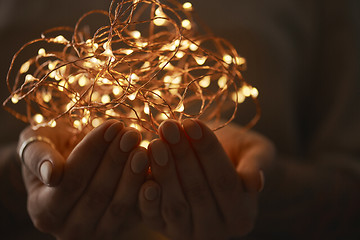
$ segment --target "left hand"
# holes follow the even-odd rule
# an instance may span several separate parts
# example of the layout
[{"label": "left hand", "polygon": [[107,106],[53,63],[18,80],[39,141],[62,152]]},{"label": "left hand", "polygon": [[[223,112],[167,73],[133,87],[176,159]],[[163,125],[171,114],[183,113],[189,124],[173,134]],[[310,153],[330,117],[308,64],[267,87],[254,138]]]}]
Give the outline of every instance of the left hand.
[{"label": "left hand", "polygon": [[[229,145],[225,151],[215,134],[203,123],[197,120],[185,120],[181,125],[176,121],[168,120],[159,127],[160,139],[154,140],[149,146],[149,153],[154,181],[149,179],[143,186],[139,196],[140,207],[144,221],[149,225],[158,230],[172,239],[228,239],[232,237],[244,236],[252,230],[257,214],[257,203],[258,193],[263,183],[261,167],[264,162],[268,162],[273,156],[273,149],[271,144],[261,144],[254,141],[250,144],[252,136],[247,137],[248,141],[245,145],[242,138],[229,139],[225,137],[222,141]],[[246,135],[250,133],[239,129],[234,133]]]}]

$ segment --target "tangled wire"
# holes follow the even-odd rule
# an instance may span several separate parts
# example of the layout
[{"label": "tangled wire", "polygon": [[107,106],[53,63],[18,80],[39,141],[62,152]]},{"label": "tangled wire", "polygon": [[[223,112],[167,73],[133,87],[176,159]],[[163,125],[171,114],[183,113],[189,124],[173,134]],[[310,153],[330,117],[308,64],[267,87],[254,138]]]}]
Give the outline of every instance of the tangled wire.
[{"label": "tangled wire", "polygon": [[[74,28],[60,27],[46,31],[40,38],[27,43],[14,55],[7,77],[7,85],[11,94],[3,104],[5,108],[19,119],[29,123],[35,127],[44,126],[55,126],[60,119],[68,124],[76,131],[82,131],[88,127],[96,127],[108,118],[121,119],[126,125],[138,128],[143,134],[145,139],[151,139],[164,119],[198,118],[209,121],[222,118],[225,111],[232,109],[231,117],[223,124],[219,124],[214,130],[219,129],[234,119],[237,109],[237,105],[249,97],[257,103],[258,90],[245,82],[241,74],[245,67],[245,61],[227,41],[204,32],[196,22],[192,5],[188,2],[181,4],[175,0],[168,0],[166,4],[159,0],[123,0],[119,2],[112,0],[109,11],[97,10],[86,13],[79,19]],[[94,15],[102,15],[108,18],[109,22],[92,33],[88,25],[84,24],[89,17]],[[30,49],[38,51],[36,55],[15,67],[21,53]],[[20,102],[25,103],[25,113],[21,113],[13,107]],[[256,103],[257,112],[253,119],[248,123],[247,127],[254,125],[259,117],[259,108]]]}]

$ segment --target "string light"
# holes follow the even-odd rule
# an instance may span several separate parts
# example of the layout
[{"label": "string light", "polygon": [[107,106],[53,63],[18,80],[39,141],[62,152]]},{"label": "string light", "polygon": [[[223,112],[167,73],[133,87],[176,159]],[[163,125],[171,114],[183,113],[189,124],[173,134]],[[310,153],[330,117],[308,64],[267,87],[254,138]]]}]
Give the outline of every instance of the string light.
[{"label": "string light", "polygon": [[[145,148],[153,137],[162,121],[170,119],[198,118],[204,120],[220,119],[229,108],[232,112],[225,123],[215,127],[214,130],[219,129],[234,119],[239,104],[250,98],[256,103],[256,114],[246,127],[252,127],[258,119],[260,110],[257,103],[258,90],[245,82],[240,71],[245,69],[246,62],[226,40],[212,35],[200,34],[201,30],[194,19],[193,12],[193,5],[189,2],[182,4],[175,0],[169,0],[166,5],[157,0],[129,0],[117,1],[113,0],[108,12],[97,10],[91,11],[80,18],[74,29],[63,27],[46,31],[41,38],[27,43],[14,55],[7,77],[7,84],[11,95],[2,103],[7,110],[21,120],[31,123],[34,127],[45,126],[55,127],[60,119],[77,131],[85,131],[98,126],[107,119],[114,118],[120,119],[128,126],[134,127],[143,133],[144,140],[142,144]],[[81,28],[86,22],[87,16],[101,13],[110,19],[91,35],[88,28]],[[35,55],[21,64],[17,63],[25,49],[38,51]],[[24,101],[27,106],[24,113],[16,112],[11,104],[17,104]]]}]

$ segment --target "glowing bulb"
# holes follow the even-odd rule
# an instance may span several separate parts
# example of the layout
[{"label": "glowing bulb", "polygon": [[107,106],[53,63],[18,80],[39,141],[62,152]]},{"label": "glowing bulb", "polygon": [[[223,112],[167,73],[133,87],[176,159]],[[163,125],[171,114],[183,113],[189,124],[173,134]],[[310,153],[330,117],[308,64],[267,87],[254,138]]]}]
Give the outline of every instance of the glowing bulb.
[{"label": "glowing bulb", "polygon": [[169,118],[168,115],[164,114],[166,113],[161,113],[156,117],[160,120],[167,120]]},{"label": "glowing bulb", "polygon": [[70,42],[64,37],[65,36],[60,35],[53,39],[53,42],[57,43],[66,44]]},{"label": "glowing bulb", "polygon": [[219,88],[224,88],[226,85],[228,80],[226,75],[221,76],[218,80],[218,84]]},{"label": "glowing bulb", "polygon": [[89,119],[89,117],[86,117],[86,116],[82,118],[81,121],[83,124],[87,124],[87,123]]},{"label": "glowing bulb", "polygon": [[73,126],[78,129],[81,129],[81,122],[79,120],[75,120],[73,123]]},{"label": "glowing bulb", "polygon": [[231,64],[233,62],[233,58],[229,55],[227,54],[223,56],[223,61],[228,64]]},{"label": "glowing bulb", "polygon": [[139,79],[138,75],[137,75],[134,73],[132,73],[129,78],[130,83],[132,84],[138,81]]},{"label": "glowing bulb", "polygon": [[51,120],[48,124],[49,126],[53,128],[56,127],[57,123],[55,120]]},{"label": "glowing bulb", "polygon": [[51,61],[50,63],[49,61],[48,67],[50,71],[54,70],[56,68],[57,62],[55,61]]},{"label": "glowing bulb", "polygon": [[17,104],[19,101],[19,99],[17,95],[13,95],[15,96],[12,96],[11,100],[13,104]]},{"label": "glowing bulb", "polygon": [[155,11],[155,15],[158,16],[164,16],[165,15],[161,7],[158,7]]},{"label": "glowing bulb", "polygon": [[131,101],[135,100],[137,93],[138,92],[135,92],[133,93],[128,96],[129,100],[131,100]]},{"label": "glowing bulb", "polygon": [[34,121],[38,124],[42,123],[44,121],[44,117],[40,114],[35,114],[34,117]]},{"label": "glowing bulb", "polygon": [[192,4],[190,2],[186,2],[183,4],[183,8],[186,10],[190,10],[188,11],[192,10]]},{"label": "glowing bulb", "polygon": [[180,59],[181,58],[186,54],[182,51],[178,51],[176,54],[176,57]]},{"label": "glowing bulb", "polygon": [[207,60],[207,56],[194,56],[194,58],[198,65],[203,65],[206,61]]},{"label": "glowing bulb", "polygon": [[179,112],[183,112],[185,109],[184,105],[182,102],[180,103],[179,104],[174,111]]},{"label": "glowing bulb", "polygon": [[135,123],[131,123],[130,126],[132,128],[136,128],[134,129],[140,130],[141,127],[137,124]]},{"label": "glowing bulb", "polygon": [[53,96],[49,93],[43,93],[43,98],[44,102],[50,103],[49,102],[51,101],[52,97]]},{"label": "glowing bulb", "polygon": [[105,78],[100,78],[98,79],[101,84],[107,84],[108,85],[112,83],[109,79]]},{"label": "glowing bulb", "polygon": [[101,96],[99,92],[95,91],[94,91],[91,97],[91,99],[95,101],[99,101],[100,100],[101,102]]},{"label": "glowing bulb", "polygon": [[106,49],[102,54],[106,56],[113,57],[114,56],[112,50],[110,49]]},{"label": "glowing bulb", "polygon": [[129,55],[134,52],[132,49],[125,49],[121,51],[125,54],[128,55]]},{"label": "glowing bulb", "polygon": [[192,29],[191,28],[191,22],[187,19],[186,19],[182,21],[182,27],[188,30]]},{"label": "glowing bulb", "polygon": [[120,95],[122,92],[122,88],[118,86],[114,86],[112,90],[113,94],[116,96]]},{"label": "glowing bulb", "polygon": [[117,115],[117,113],[112,109],[108,109],[110,110],[106,110],[105,113],[107,115],[112,117],[116,117]]},{"label": "glowing bulb", "polygon": [[258,97],[259,93],[257,89],[253,87],[251,90],[251,96],[255,98]]},{"label": "glowing bulb", "polygon": [[36,79],[36,78],[30,74],[27,74],[25,77],[25,82],[29,82],[37,80]]},{"label": "glowing bulb", "polygon": [[166,24],[166,19],[165,19],[162,17],[157,16],[153,21],[156,26],[162,26]]},{"label": "glowing bulb", "polygon": [[211,77],[209,76],[204,76],[206,77],[202,78],[203,79],[199,81],[199,85],[204,88],[206,88],[210,86],[211,81]]},{"label": "glowing bulb", "polygon": [[101,102],[105,104],[111,102],[111,99],[109,95],[105,94],[101,97]]},{"label": "glowing bulb", "polygon": [[68,80],[68,84],[69,83],[71,84],[75,82],[76,78],[74,76],[70,76]]},{"label": "glowing bulb", "polygon": [[180,84],[182,80],[182,76],[178,76],[174,78],[173,78],[171,82],[171,83],[176,85]]},{"label": "glowing bulb", "polygon": [[145,103],[144,108],[144,113],[148,115],[150,114],[150,109],[148,103]]},{"label": "glowing bulb", "polygon": [[141,33],[139,31],[135,30],[135,31],[130,32],[130,34],[133,38],[138,39],[141,37]]},{"label": "glowing bulb", "polygon": [[150,141],[146,140],[142,140],[140,144],[140,146],[146,148],[147,149],[150,143]]},{"label": "glowing bulb", "polygon": [[44,48],[40,48],[38,51],[38,55],[41,56],[45,56],[46,54],[46,52]]},{"label": "glowing bulb", "polygon": [[153,95],[152,95],[154,99],[160,99],[162,94],[161,95],[161,91],[157,90],[154,90],[153,93]]},{"label": "glowing bulb", "polygon": [[190,43],[189,49],[192,51],[197,51],[198,50],[198,46],[196,44],[192,43],[191,45]]},{"label": "glowing bulb", "polygon": [[241,65],[245,64],[246,62],[245,58],[241,57],[236,57],[235,60],[236,64],[240,66]]},{"label": "glowing bulb", "polygon": [[103,119],[98,118],[94,118],[91,123],[94,128],[95,128],[101,125],[103,121],[101,120]]},{"label": "glowing bulb", "polygon": [[144,62],[144,63],[141,68],[142,69],[148,69],[152,66],[151,65],[149,61],[148,61]]},{"label": "glowing bulb", "polygon": [[66,81],[63,80],[59,82],[59,84],[58,88],[60,91],[64,91],[65,90],[63,89],[68,87],[68,83],[67,85]]},{"label": "glowing bulb", "polygon": [[28,61],[24,63],[21,67],[19,73],[20,71],[20,74],[26,73],[28,71],[30,67],[30,62]]},{"label": "glowing bulb", "polygon": [[83,87],[87,84],[88,80],[85,76],[82,75],[79,79],[78,81],[78,85],[81,87]]},{"label": "glowing bulb", "polygon": [[245,98],[245,97],[242,93],[240,89],[237,93],[233,93],[232,96],[232,100],[235,102],[239,103],[239,104],[244,102]]},{"label": "glowing bulb", "polygon": [[249,86],[243,86],[241,90],[243,95],[246,97],[249,97],[251,94],[251,90]]}]

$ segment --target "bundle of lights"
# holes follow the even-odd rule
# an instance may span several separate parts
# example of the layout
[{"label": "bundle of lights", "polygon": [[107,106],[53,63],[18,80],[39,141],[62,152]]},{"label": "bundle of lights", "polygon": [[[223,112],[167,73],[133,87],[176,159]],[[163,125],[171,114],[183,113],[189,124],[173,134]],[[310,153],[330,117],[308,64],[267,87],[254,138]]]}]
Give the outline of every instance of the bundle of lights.
[{"label": "bundle of lights", "polygon": [[[221,128],[234,119],[239,104],[250,98],[256,102],[258,90],[245,82],[241,74],[245,67],[245,61],[227,41],[207,33],[203,33],[199,25],[195,23],[192,4],[188,2],[181,4],[175,0],[164,3],[160,0],[124,0],[117,2],[113,0],[108,11],[94,10],[82,16],[73,29],[66,27],[55,28],[43,33],[41,38],[27,43],[14,55],[7,77],[7,84],[11,93],[4,103],[4,107],[18,118],[36,127],[43,126],[55,127],[59,121],[68,124],[74,130],[79,132],[98,126],[107,119],[114,118],[122,120],[127,126],[135,127],[141,131],[146,142],[152,139],[162,121],[172,119],[196,118],[207,121],[221,119],[224,112],[232,111],[226,121],[216,126],[214,130]],[[105,15],[110,21],[90,35],[89,27],[81,27],[87,18],[96,14]],[[20,54],[29,48],[37,50],[37,54],[15,68],[15,64]],[[14,105],[24,101],[26,106],[24,114],[14,110]],[[257,113],[247,126],[252,127],[259,117],[259,108],[256,104]],[[12,107],[7,106],[12,103]]]}]

